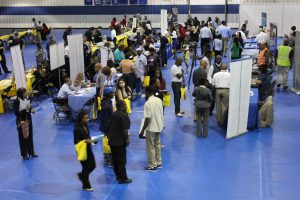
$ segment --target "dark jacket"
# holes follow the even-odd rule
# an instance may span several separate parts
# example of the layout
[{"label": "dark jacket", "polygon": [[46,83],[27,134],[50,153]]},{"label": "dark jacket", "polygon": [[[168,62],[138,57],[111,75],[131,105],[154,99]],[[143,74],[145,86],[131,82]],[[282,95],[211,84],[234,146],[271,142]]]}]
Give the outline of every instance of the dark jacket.
[{"label": "dark jacket", "polygon": [[107,98],[104,98],[101,103],[101,109],[99,117],[100,125],[100,131],[104,133],[105,134],[107,134],[109,131],[111,123],[111,119],[113,112],[113,107],[111,99]]},{"label": "dark jacket", "polygon": [[129,129],[130,129],[130,120],[127,113],[122,111],[116,111],[112,116],[110,130],[108,135],[109,143],[110,146],[126,146],[126,141],[128,140],[128,136],[127,132],[124,132]]},{"label": "dark jacket", "polygon": [[193,83],[195,88],[199,86],[200,86],[200,83],[199,82],[201,78],[205,78],[203,79],[207,80],[207,74],[205,70],[201,67],[199,68],[193,72]]},{"label": "dark jacket", "polygon": [[[78,143],[83,140],[90,139],[90,131],[88,127],[87,126],[85,127],[86,129],[85,131],[84,127],[77,125],[75,125],[73,133],[74,135],[74,144],[76,145]],[[89,144],[88,145],[89,147]]]},{"label": "dark jacket", "polygon": [[166,48],[167,44],[169,43],[168,39],[164,36],[162,36],[160,40],[161,46],[160,47],[161,49]]},{"label": "dark jacket", "polygon": [[212,99],[212,95],[210,90],[209,89],[205,87],[199,87],[201,86],[197,87],[196,87],[192,94],[195,99],[195,106],[198,108],[210,108]]},{"label": "dark jacket", "polygon": [[21,121],[26,121],[26,120],[30,121],[30,125],[32,121],[31,112],[32,111],[28,111],[27,113],[26,109],[19,111],[20,103],[20,101],[18,97],[14,102],[14,113],[16,116],[16,122],[17,126]]}]

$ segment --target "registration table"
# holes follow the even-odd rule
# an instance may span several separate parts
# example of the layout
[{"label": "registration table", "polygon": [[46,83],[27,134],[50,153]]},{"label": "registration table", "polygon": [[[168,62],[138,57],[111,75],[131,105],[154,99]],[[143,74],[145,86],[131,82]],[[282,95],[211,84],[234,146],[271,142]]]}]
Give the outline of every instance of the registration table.
[{"label": "registration table", "polygon": [[259,101],[258,88],[251,88],[250,93],[249,111],[248,116],[248,122],[247,127],[249,130],[253,130],[257,128],[258,128],[259,114],[258,107]]},{"label": "registration table", "polygon": [[89,99],[93,98],[96,94],[96,88],[94,87],[89,87],[91,88],[87,88],[81,89],[73,95],[70,95],[68,98],[68,104],[71,110],[71,112],[73,119],[76,119],[78,112],[82,109],[84,105]]}]

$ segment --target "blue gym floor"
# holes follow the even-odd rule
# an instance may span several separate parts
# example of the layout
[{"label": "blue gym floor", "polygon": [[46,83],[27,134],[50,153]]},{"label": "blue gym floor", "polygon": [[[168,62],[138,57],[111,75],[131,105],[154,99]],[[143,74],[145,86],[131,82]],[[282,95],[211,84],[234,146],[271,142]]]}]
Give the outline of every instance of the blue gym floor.
[{"label": "blue gym floor", "polygon": [[[215,116],[210,118],[208,139],[200,139],[195,136],[196,125],[193,121],[192,95],[189,93],[186,101],[182,102],[182,107],[186,114],[184,118],[175,118],[173,105],[165,110],[165,129],[161,136],[162,143],[166,147],[162,149],[163,169],[155,173],[150,173],[143,170],[146,165],[146,149],[145,140],[138,140],[138,132],[143,114],[143,107],[144,99],[139,99],[133,103],[133,112],[131,116],[131,143],[127,150],[127,168],[128,176],[133,179],[133,183],[128,185],[119,185],[115,180],[113,170],[104,165],[101,144],[97,144],[93,150],[97,161],[97,168],[91,175],[90,179],[95,191],[91,193],[82,191],[80,182],[76,179],[76,173],[82,169],[76,158],[73,142],[73,125],[56,125],[52,118],[54,110],[52,103],[49,99],[42,100],[33,116],[35,149],[40,158],[23,161],[20,155],[14,114],[11,112],[0,115],[0,132],[1,136],[0,145],[0,200],[45,200],[110,199],[136,199],[163,200],[167,199],[224,200],[298,200],[300,195],[300,156],[298,152],[300,144],[300,125],[299,120],[300,104],[299,97],[290,92],[282,91],[277,91],[274,98],[275,106],[275,120],[272,127],[249,133],[231,140],[225,140],[225,131],[217,125]],[[25,60],[27,68],[35,64],[33,53],[36,47],[28,46],[25,51]],[[170,90],[170,68],[174,61],[170,58],[168,68],[163,71]],[[91,123],[92,135],[98,135],[97,125]],[[61,41],[62,30],[55,31],[57,39]],[[11,61],[7,64],[11,70]],[[8,52],[6,60],[10,60]]]}]

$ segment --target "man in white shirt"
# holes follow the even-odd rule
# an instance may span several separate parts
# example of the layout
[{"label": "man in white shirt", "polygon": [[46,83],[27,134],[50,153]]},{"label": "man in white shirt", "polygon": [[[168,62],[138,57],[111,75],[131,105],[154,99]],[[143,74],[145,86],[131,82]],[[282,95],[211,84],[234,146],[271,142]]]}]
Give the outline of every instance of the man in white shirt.
[{"label": "man in white shirt", "polygon": [[114,40],[116,37],[116,32],[114,28],[112,27],[110,27],[111,33],[111,38],[114,42]]},{"label": "man in white shirt", "polygon": [[144,168],[146,171],[150,171],[155,172],[158,168],[162,168],[161,149],[160,138],[160,134],[163,129],[164,125],[163,106],[162,102],[159,98],[154,96],[155,88],[154,90],[153,86],[149,86],[145,89],[146,97],[148,99],[144,106],[144,122],[143,127],[139,135],[140,139],[145,137],[143,135],[146,130],[146,142],[148,162],[148,166]]},{"label": "man in white shirt", "polygon": [[230,78],[230,74],[227,70],[227,65],[223,63],[220,68],[220,72],[216,73],[213,77],[212,84],[216,89],[216,111],[217,119],[218,123],[222,125],[223,127],[225,124],[225,115],[227,108],[228,110],[229,102],[229,96]]},{"label": "man in white shirt", "polygon": [[145,72],[145,68],[147,64],[147,57],[142,54],[143,50],[142,48],[139,48],[136,50],[138,57],[135,63],[135,67],[136,83],[136,92],[139,96],[141,94],[141,90],[142,82],[141,78],[143,77]]},{"label": "man in white shirt", "polygon": [[179,56],[176,60],[174,65],[172,66],[171,71],[172,88],[174,96],[175,112],[176,116],[179,117],[183,117],[184,112],[181,112],[180,109],[181,90],[181,87],[185,87],[185,82],[184,73],[181,66],[183,61],[184,60],[180,57]]},{"label": "man in white shirt", "polygon": [[264,43],[268,43],[270,38],[269,37],[267,33],[266,34],[262,28],[260,28],[260,31],[258,35],[256,35],[255,42],[257,42],[259,45]]},{"label": "man in white shirt", "polygon": [[200,29],[200,34],[199,36],[201,40],[201,50],[203,55],[203,50],[205,45],[209,45],[210,43],[210,41],[213,37],[211,31],[208,27],[207,22],[204,27]]},{"label": "man in white shirt", "polygon": [[57,97],[61,99],[68,99],[69,94],[70,95],[73,95],[74,94],[74,90],[73,92],[74,88],[72,86],[72,81],[68,76],[66,79],[65,77],[65,82],[60,89],[58,93]]}]

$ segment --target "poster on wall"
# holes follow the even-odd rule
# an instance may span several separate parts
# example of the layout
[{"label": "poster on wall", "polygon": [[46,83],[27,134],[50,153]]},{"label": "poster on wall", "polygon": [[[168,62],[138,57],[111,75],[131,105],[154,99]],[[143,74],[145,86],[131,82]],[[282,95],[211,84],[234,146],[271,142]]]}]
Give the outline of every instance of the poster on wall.
[{"label": "poster on wall", "polygon": [[262,11],[261,25],[261,26],[266,27],[267,27],[267,13],[263,12]]}]

